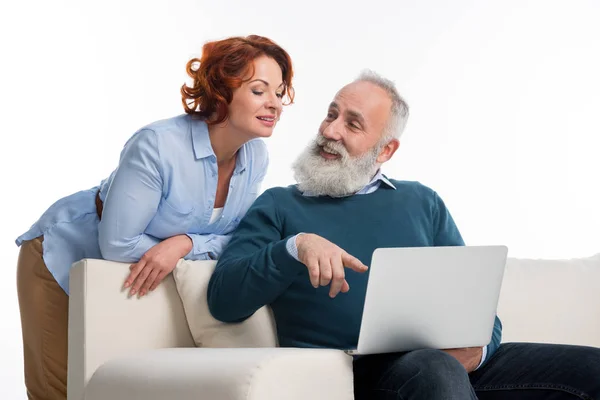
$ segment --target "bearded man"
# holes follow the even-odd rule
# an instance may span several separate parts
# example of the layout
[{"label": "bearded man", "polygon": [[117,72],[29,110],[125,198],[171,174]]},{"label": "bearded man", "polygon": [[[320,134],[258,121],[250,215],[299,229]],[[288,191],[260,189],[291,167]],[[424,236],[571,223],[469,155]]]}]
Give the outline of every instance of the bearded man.
[{"label": "bearded man", "polygon": [[[209,309],[215,318],[224,322],[241,322],[265,305],[270,305],[274,313],[280,347],[298,347],[351,349],[357,346],[371,255],[376,248],[389,247],[460,246],[464,243],[456,224],[441,198],[435,191],[419,183],[388,179],[379,168],[395,154],[408,117],[408,107],[391,81],[368,71],[340,90],[330,105],[316,139],[300,156],[293,166],[297,185],[266,190],[250,208],[218,262],[208,288]],[[483,400],[516,399],[600,399],[600,349],[587,347],[525,343],[500,344],[502,325],[496,317],[491,342],[483,348],[433,350],[428,349],[409,352],[362,356],[354,360],[354,390],[356,399],[424,399],[428,400],[477,399]]]}]

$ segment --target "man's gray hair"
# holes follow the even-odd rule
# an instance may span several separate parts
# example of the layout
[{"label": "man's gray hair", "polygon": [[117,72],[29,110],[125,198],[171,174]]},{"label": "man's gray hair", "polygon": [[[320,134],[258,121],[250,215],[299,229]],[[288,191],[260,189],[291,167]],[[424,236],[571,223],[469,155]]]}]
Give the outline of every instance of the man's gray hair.
[{"label": "man's gray hair", "polygon": [[383,77],[371,70],[364,70],[355,81],[356,82],[364,81],[372,83],[386,91],[392,100],[392,104],[389,121],[383,135],[383,139],[399,138],[402,134],[409,116],[409,108],[407,103],[400,95],[393,81]]}]

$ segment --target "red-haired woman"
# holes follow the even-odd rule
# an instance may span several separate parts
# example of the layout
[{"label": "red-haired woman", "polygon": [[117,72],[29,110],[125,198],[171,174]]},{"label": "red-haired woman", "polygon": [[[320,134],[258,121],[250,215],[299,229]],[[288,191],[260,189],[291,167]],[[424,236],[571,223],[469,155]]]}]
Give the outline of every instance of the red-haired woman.
[{"label": "red-haired woman", "polygon": [[21,246],[17,269],[17,280],[24,346],[25,378],[29,399],[66,399],[67,363],[68,285],[70,265],[83,258],[97,258],[132,263],[131,272],[124,283],[132,295],[143,296],[156,287],[175,267],[178,259],[201,260],[218,258],[230,235],[257,196],[268,165],[267,149],[261,138],[270,137],[285,105],[293,102],[291,59],[285,50],[267,38],[255,36],[229,38],[204,44],[201,59],[191,59],[186,66],[194,84],[180,88],[185,114],[152,123],[140,129],[125,143],[118,166],[99,186],[73,194],[54,203],[29,230],[15,241]]}]

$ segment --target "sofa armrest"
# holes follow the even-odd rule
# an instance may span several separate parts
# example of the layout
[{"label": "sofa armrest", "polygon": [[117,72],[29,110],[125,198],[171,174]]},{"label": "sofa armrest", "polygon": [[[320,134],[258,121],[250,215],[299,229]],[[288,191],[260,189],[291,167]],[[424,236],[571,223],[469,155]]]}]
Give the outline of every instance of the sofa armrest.
[{"label": "sofa armrest", "polygon": [[131,297],[121,288],[129,272],[129,264],[90,259],[85,259],[74,264],[70,274],[68,365],[68,400],[82,400],[86,383],[98,367],[108,360],[142,350],[172,347],[193,347],[194,345],[172,275],[168,276],[155,290],[143,298]]},{"label": "sofa armrest", "polygon": [[192,349],[166,349],[150,351],[124,358],[111,360],[100,366],[91,379],[86,389],[86,400],[132,400],[136,399],[153,400],[173,399],[182,400],[281,400],[350,400],[354,398],[353,385],[352,358],[341,351],[320,349],[267,348],[241,349],[221,349],[196,348]]}]

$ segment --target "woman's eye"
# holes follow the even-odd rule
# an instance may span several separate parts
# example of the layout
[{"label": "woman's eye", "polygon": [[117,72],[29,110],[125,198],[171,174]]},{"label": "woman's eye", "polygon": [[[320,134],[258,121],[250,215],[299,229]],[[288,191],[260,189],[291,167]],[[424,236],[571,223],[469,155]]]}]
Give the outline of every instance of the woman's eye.
[{"label": "woman's eye", "polygon": [[252,90],[253,94],[257,95],[261,95],[264,93],[261,91],[253,90],[253,92]]},{"label": "woman's eye", "polygon": [[275,95],[279,98],[283,98],[283,93],[278,93]]}]

